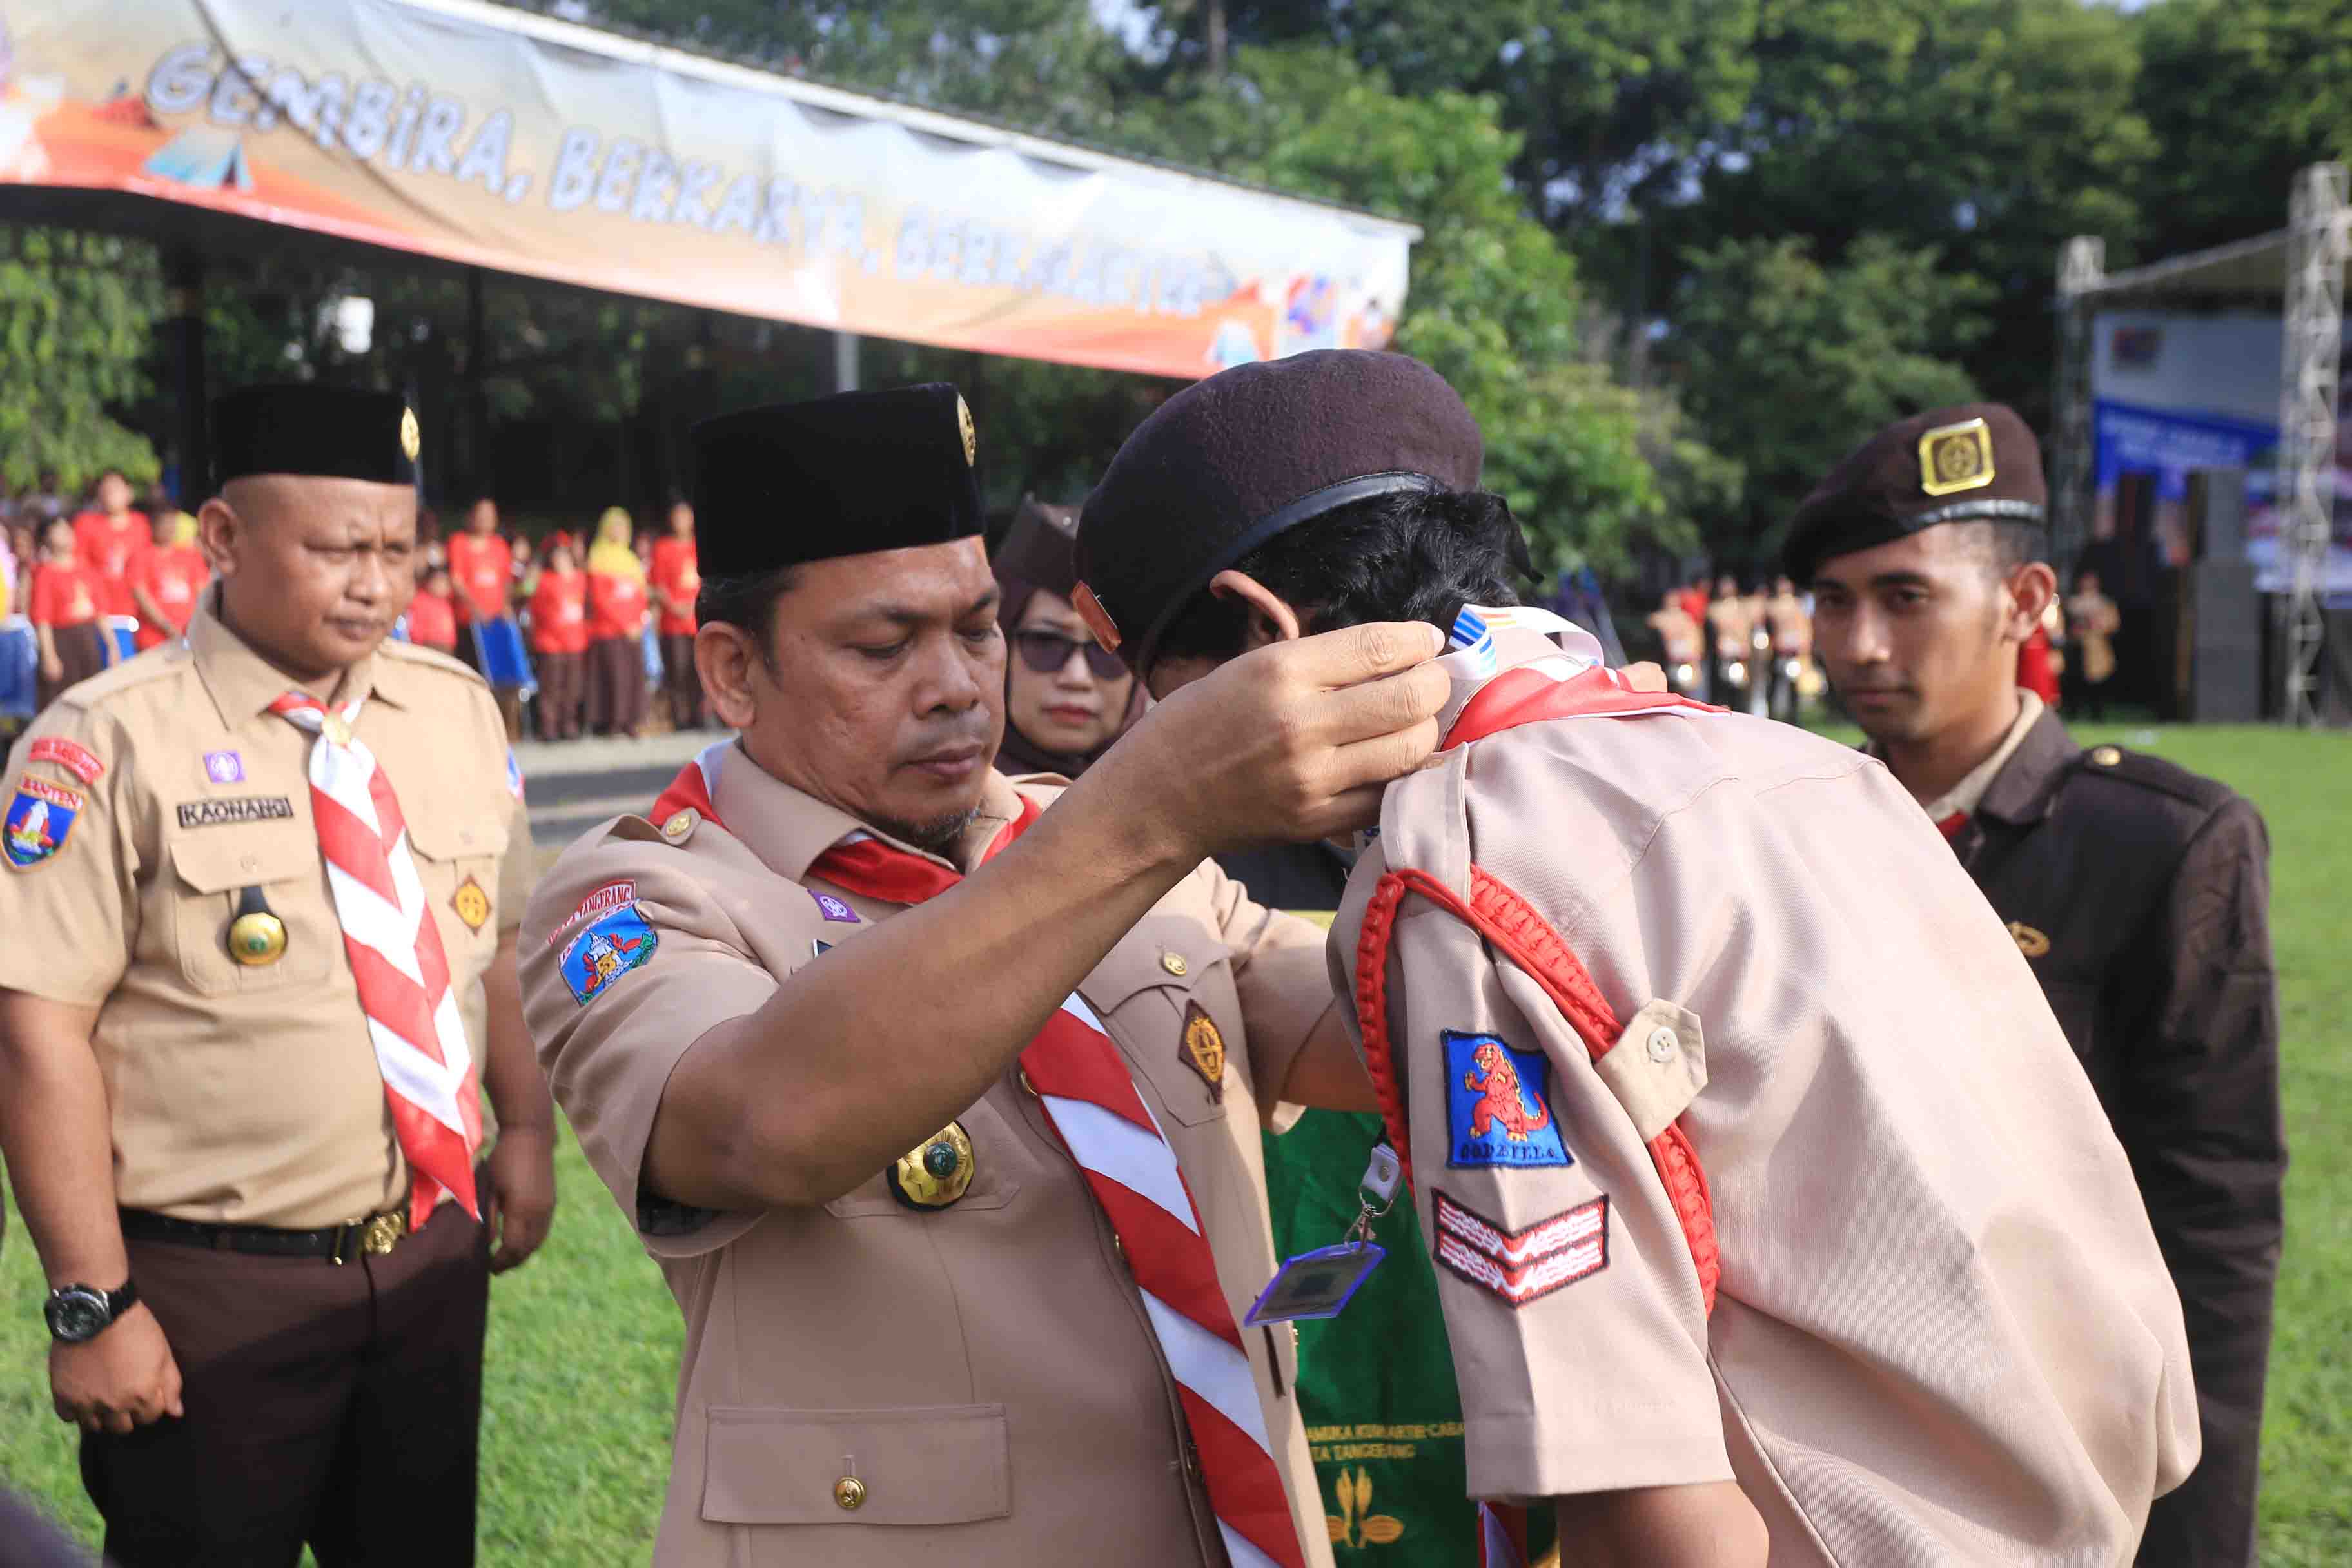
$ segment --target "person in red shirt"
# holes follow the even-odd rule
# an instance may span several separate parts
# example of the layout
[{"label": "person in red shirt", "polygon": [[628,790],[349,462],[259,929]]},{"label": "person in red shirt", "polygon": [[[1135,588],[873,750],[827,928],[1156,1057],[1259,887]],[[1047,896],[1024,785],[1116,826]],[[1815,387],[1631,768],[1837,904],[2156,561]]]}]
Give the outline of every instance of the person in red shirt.
[{"label": "person in red shirt", "polygon": [[132,489],[121,470],[109,469],[100,479],[96,491],[97,508],[81,511],[74,520],[79,563],[92,574],[100,585],[100,614],[134,616],[139,612],[133,595],[142,559],[152,546],[149,517],[131,508]]},{"label": "person in red shirt", "polygon": [[178,513],[160,510],[154,515],[151,549],[140,559],[131,587],[139,625],[133,638],[136,648],[142,652],[184,637],[197,599],[211,574],[204,554],[194,545],[178,542]]},{"label": "person in red shirt", "polygon": [[32,574],[28,612],[40,650],[36,700],[43,710],[67,689],[100,672],[107,666],[106,643],[102,623],[104,585],[92,571],[78,560],[76,526],[59,518],[44,531],[44,556]]},{"label": "person in red shirt", "polygon": [[594,733],[636,735],[644,719],[647,699],[643,638],[648,613],[648,591],[644,566],[632,546],[632,522],[625,510],[613,506],[601,516],[588,563],[588,627],[586,722]]},{"label": "person in red shirt", "polygon": [[455,656],[458,639],[450,574],[446,565],[427,564],[421,585],[412,599],[407,614],[407,639],[410,643]]},{"label": "person in red shirt", "polygon": [[458,657],[489,679],[510,740],[520,738],[522,694],[519,683],[525,672],[499,667],[485,656],[484,641],[493,640],[512,651],[508,662],[519,667],[523,654],[520,637],[512,624],[510,600],[515,585],[513,551],[498,531],[499,516],[495,501],[484,497],[475,500],[468,512],[466,530],[446,541],[447,562],[455,587],[454,604],[459,626],[475,628],[459,638]]},{"label": "person in red shirt", "polygon": [[694,639],[698,626],[695,608],[700,584],[692,507],[683,499],[673,497],[667,511],[667,534],[652,544],[651,584],[665,668],[664,687],[673,728],[681,730],[701,728],[706,722],[705,700],[694,657]]},{"label": "person in red shirt", "polygon": [[561,533],[549,542],[529,602],[530,644],[540,688],[536,702],[540,735],[542,740],[575,739],[580,734],[589,633],[587,616],[588,578],[578,567],[571,541]]}]

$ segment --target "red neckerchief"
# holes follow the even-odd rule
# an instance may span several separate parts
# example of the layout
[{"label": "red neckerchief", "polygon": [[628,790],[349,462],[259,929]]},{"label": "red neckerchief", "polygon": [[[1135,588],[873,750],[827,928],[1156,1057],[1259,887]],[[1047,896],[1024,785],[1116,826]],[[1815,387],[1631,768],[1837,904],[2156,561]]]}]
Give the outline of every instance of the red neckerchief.
[{"label": "red neckerchief", "polygon": [[1637,692],[1622,686],[1616,672],[1601,668],[1591,668],[1562,681],[1529,665],[1503,671],[1477,692],[1454,721],[1440,749],[1449,750],[1513,727],[1552,719],[1593,716],[1625,716],[1658,710],[1677,710],[1707,714],[1722,714],[1728,710],[1670,692]]},{"label": "red neckerchief", "polygon": [[[919,904],[959,883],[962,874],[874,837],[833,846],[813,862],[808,872],[857,895],[902,905]],[[726,826],[711,801],[706,778],[698,763],[689,762],[653,805],[649,818],[660,826],[681,810],[691,809],[709,821]],[[1023,797],[1021,815],[1003,827],[979,858],[982,864],[1015,841],[1042,814],[1035,801]]]},{"label": "red neckerchief", "polygon": [[1947,841],[1956,843],[1969,823],[1971,815],[1965,811],[1956,811],[1937,821],[1936,825]]}]

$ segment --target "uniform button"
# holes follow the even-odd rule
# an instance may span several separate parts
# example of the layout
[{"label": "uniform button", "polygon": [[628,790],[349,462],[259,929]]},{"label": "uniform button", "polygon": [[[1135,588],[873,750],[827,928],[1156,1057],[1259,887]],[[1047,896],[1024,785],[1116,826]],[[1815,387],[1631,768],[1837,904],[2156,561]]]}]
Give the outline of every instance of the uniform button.
[{"label": "uniform button", "polygon": [[1124,1245],[1122,1240],[1115,1231],[1111,1237],[1111,1241],[1115,1253],[1123,1260],[1126,1255]]},{"label": "uniform button", "polygon": [[250,872],[257,868],[257,858],[249,855],[242,858],[240,861],[241,868]]},{"label": "uniform button", "polygon": [[2097,747],[2090,755],[2090,760],[2095,765],[2102,767],[2113,767],[2120,763],[2122,756],[2120,750],[2111,745]]},{"label": "uniform button", "polygon": [[1161,967],[1171,976],[1181,977],[1187,975],[1189,966],[1182,955],[1173,952],[1163,952],[1160,959]]},{"label": "uniform button", "polygon": [[1661,1026],[1652,1031],[1646,1041],[1647,1055],[1653,1062],[1664,1063],[1674,1056],[1678,1047],[1678,1037],[1672,1029]]},{"label": "uniform button", "polygon": [[1198,1479],[1200,1475],[1200,1460],[1196,1445],[1188,1438],[1185,1443],[1182,1460],[1184,1470],[1188,1478]]},{"label": "uniform button", "polygon": [[862,1480],[853,1476],[845,1476],[835,1482],[833,1490],[834,1499],[839,1508],[847,1511],[854,1511],[862,1507],[866,1498],[866,1486]]}]

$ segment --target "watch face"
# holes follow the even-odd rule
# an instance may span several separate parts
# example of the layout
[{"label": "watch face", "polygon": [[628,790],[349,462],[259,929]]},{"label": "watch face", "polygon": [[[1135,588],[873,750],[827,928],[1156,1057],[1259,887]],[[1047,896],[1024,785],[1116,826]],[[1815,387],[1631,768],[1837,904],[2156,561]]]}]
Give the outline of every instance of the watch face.
[{"label": "watch face", "polygon": [[55,1338],[67,1343],[77,1343],[88,1341],[110,1323],[110,1314],[103,1298],[86,1290],[70,1289],[53,1295],[47,1304],[48,1324]]}]

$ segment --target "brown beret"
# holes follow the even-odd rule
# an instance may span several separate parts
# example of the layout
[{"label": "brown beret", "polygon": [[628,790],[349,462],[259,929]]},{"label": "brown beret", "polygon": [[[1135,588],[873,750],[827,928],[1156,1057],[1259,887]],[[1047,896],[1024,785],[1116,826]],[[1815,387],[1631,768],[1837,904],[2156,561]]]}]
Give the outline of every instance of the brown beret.
[{"label": "brown beret", "polygon": [[1078,526],[1078,509],[1039,502],[1032,496],[1025,496],[991,564],[1001,579],[1008,576],[1066,599],[1070,596],[1076,582],[1075,554]]},{"label": "brown beret", "polygon": [[2021,417],[2008,406],[1985,402],[1932,410],[1885,427],[1847,456],[1800,505],[1791,518],[1782,552],[1783,568],[1794,581],[1808,583],[1820,564],[1832,557],[1899,540],[1923,529],[1947,522],[1988,520],[2042,525],[2047,520],[2047,491],[2037,442]]},{"label": "brown beret", "polygon": [[985,519],[976,471],[976,437],[969,409],[953,384],[936,383],[894,389],[843,394],[797,404],[760,407],[713,416],[692,427],[696,475],[692,496],[699,569],[704,579],[761,574],[809,561],[951,542],[982,532]]},{"label": "brown beret", "polygon": [[1142,673],[1174,616],[1221,571],[1281,532],[1351,502],[1408,489],[1468,491],[1477,489],[1484,438],[1462,400],[1435,371],[1402,354],[1339,349],[1233,367],[1185,388],[1168,400],[1127,439],[1084,506],[1078,542],[1078,584],[1070,597],[1101,640]]}]

